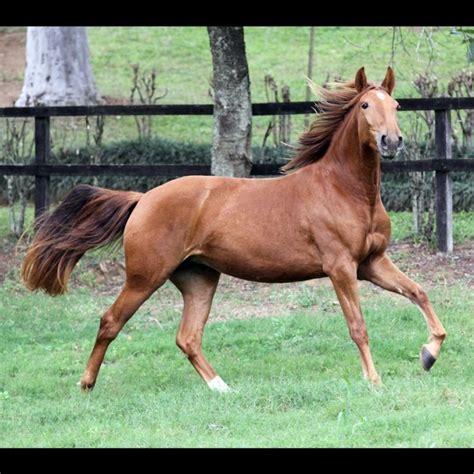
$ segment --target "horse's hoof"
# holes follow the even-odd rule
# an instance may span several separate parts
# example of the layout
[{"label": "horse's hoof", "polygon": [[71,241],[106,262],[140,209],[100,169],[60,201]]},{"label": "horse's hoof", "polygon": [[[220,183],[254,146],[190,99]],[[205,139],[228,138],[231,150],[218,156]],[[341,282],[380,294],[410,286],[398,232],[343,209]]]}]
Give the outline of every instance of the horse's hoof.
[{"label": "horse's hoof", "polygon": [[228,393],[233,391],[219,376],[215,376],[211,381],[207,382],[208,387],[213,391],[221,393]]},{"label": "horse's hoof", "polygon": [[379,388],[383,385],[380,377],[377,377],[372,380],[371,381],[373,386],[377,388]]},{"label": "horse's hoof", "polygon": [[93,383],[89,383],[85,381],[82,380],[76,384],[79,385],[80,385],[81,391],[85,393],[92,391],[94,387],[94,385]]},{"label": "horse's hoof", "polygon": [[429,371],[436,361],[436,357],[435,359],[430,352],[426,347],[427,346],[422,346],[422,348],[420,354],[420,359],[424,370]]}]

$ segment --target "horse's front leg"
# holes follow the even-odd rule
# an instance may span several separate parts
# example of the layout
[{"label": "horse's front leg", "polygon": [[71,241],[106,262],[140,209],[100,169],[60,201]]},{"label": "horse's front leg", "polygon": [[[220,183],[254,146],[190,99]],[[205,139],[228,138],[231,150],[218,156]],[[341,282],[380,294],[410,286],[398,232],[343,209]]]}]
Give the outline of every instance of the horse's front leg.
[{"label": "horse's front leg", "polygon": [[396,267],[387,255],[383,254],[372,258],[359,267],[359,278],[367,280],[385,289],[405,296],[418,306],[425,318],[430,332],[429,343],[422,346],[420,354],[421,363],[425,370],[429,370],[436,361],[439,356],[441,346],[446,336],[446,332],[443,326],[437,317],[433,309],[426,293],[421,286],[414,282]]},{"label": "horse's front leg", "polygon": [[357,268],[355,263],[348,259],[344,260],[337,258],[334,263],[330,263],[324,266],[324,270],[331,280],[333,284],[340,304],[347,322],[351,338],[353,339],[359,350],[364,377],[369,379],[375,385],[381,384],[381,380],[374,366],[368,342],[368,335],[365,322],[361,310],[359,298],[357,276]]}]

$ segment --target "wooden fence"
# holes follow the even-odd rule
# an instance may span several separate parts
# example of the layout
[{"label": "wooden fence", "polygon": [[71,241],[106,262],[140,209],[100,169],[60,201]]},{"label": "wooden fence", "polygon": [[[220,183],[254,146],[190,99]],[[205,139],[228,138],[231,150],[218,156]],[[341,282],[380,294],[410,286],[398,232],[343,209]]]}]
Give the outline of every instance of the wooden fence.
[{"label": "wooden fence", "polygon": [[[211,175],[210,165],[121,165],[49,164],[50,150],[50,117],[112,115],[110,116],[139,115],[213,115],[213,105],[113,105],[99,106],[0,108],[0,117],[33,117],[35,124],[35,162],[30,165],[0,165],[0,175],[35,175],[35,218],[49,208],[49,183],[51,175],[77,175],[88,176],[111,175],[159,176]],[[474,109],[474,98],[445,98],[421,99],[397,99],[400,105],[400,111],[435,110],[435,158],[427,160],[382,162],[382,172],[436,171],[436,217],[437,243],[439,251],[448,252],[453,251],[452,214],[452,181],[449,173],[453,171],[474,171],[474,160],[463,159],[459,160],[452,159],[451,132],[451,109]],[[293,102],[289,103],[271,103],[253,104],[252,110],[253,116],[313,113],[318,104],[313,102]],[[279,166],[272,164],[254,164],[250,173],[255,176],[274,175],[279,174]]]}]

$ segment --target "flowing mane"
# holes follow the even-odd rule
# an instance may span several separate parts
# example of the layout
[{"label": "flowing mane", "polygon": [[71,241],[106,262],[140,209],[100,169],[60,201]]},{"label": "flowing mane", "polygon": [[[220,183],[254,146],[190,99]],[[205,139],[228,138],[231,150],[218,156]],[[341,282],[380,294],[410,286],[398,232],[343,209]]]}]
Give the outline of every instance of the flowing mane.
[{"label": "flowing mane", "polygon": [[318,107],[317,115],[315,120],[307,131],[303,133],[299,140],[295,156],[285,165],[280,169],[284,173],[291,173],[322,158],[327,151],[334,135],[348,113],[359,99],[361,95],[377,86],[370,82],[363,91],[358,92],[354,81],[342,83],[332,83],[328,85],[332,88],[317,87],[311,83],[312,90],[321,97]]}]

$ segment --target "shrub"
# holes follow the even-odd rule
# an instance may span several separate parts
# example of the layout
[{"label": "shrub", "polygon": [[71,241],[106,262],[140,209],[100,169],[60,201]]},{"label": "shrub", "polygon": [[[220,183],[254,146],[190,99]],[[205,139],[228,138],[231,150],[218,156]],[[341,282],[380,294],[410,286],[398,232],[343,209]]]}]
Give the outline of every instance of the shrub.
[{"label": "shrub", "polygon": [[[211,158],[211,145],[175,141],[159,138],[154,138],[149,140],[116,142],[103,146],[101,150],[101,164],[210,164]],[[406,173],[384,173],[382,177],[382,199],[387,209],[395,211],[406,211],[411,210],[411,196],[410,183]],[[153,177],[121,176],[102,176],[97,178],[96,182],[98,186],[116,189],[133,190],[144,192],[173,178]],[[453,205],[455,211],[472,211],[474,207],[474,183],[470,174],[466,172],[452,173],[453,183]],[[93,184],[94,176],[57,176],[51,178],[51,196],[53,200],[61,199],[72,187],[80,183]],[[269,147],[265,149],[265,156],[263,160],[261,147],[253,146],[253,162],[258,163],[278,163],[283,164],[291,155],[291,151],[282,147]],[[52,155],[51,162],[64,163],[90,164],[94,149],[86,147],[78,150],[67,150],[59,155]],[[5,203],[6,188],[4,179],[0,176],[0,192]]]}]

